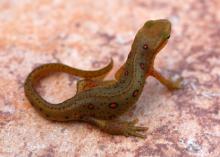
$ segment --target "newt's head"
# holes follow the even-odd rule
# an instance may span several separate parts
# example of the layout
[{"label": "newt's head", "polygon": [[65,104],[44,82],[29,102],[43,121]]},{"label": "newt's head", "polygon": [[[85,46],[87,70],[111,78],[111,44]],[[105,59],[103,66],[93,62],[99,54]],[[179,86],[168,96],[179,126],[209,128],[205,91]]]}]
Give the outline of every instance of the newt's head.
[{"label": "newt's head", "polygon": [[150,57],[155,57],[155,56],[166,44],[170,36],[171,30],[171,24],[168,20],[164,19],[159,19],[161,20],[153,20],[147,21],[144,25],[138,32],[135,38],[134,42],[132,46],[132,49],[136,51],[146,53],[147,56]]}]

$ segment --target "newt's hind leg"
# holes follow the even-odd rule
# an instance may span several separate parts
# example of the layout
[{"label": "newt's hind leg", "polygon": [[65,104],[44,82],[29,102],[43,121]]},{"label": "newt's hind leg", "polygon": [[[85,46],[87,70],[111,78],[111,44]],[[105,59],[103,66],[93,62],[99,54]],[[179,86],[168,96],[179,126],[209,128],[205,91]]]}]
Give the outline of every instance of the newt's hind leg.
[{"label": "newt's hind leg", "polygon": [[129,121],[112,120],[102,120],[90,117],[86,118],[84,118],[83,121],[88,122],[94,125],[95,125],[105,132],[106,132],[113,135],[117,135],[132,136],[143,138],[145,138],[145,135],[141,134],[140,132],[149,130],[147,129],[149,128],[145,127],[135,126],[135,125],[138,121],[137,119],[132,121],[127,122]]},{"label": "newt's hind leg", "polygon": [[82,80],[79,80],[77,83],[77,93],[87,90],[88,90],[95,87],[106,87],[112,85],[116,82],[115,80],[101,81],[86,79]]},{"label": "newt's hind leg", "polygon": [[179,79],[175,81],[173,81],[170,79],[168,79],[163,76],[157,71],[154,69],[153,68],[150,72],[150,75],[154,77],[158,80],[170,90],[174,90],[179,89],[182,87],[181,84],[182,78]]},{"label": "newt's hind leg", "polygon": [[92,80],[84,79],[86,80],[79,80],[77,83],[77,93],[84,91],[97,86],[96,82]]}]

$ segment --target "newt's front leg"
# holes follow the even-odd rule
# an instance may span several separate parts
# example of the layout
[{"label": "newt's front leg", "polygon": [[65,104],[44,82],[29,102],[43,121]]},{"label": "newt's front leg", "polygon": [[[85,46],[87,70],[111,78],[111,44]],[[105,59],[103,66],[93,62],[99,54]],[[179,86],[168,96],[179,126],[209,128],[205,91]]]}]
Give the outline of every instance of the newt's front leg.
[{"label": "newt's front leg", "polygon": [[158,80],[170,90],[174,90],[182,88],[181,87],[181,80],[182,80],[181,78],[175,81],[173,81],[170,79],[165,78],[163,75],[153,68],[150,72],[150,75],[154,77]]},{"label": "newt's front leg", "polygon": [[147,127],[143,127],[135,126],[135,125],[138,121],[137,119],[127,122],[129,121],[112,120],[102,120],[95,118],[91,117],[87,117],[82,119],[84,120],[82,121],[88,122],[92,124],[97,126],[98,127],[102,130],[110,134],[115,135],[133,136],[142,138],[146,138],[144,137],[146,136],[140,133],[138,132],[140,132],[148,130],[148,128]]}]

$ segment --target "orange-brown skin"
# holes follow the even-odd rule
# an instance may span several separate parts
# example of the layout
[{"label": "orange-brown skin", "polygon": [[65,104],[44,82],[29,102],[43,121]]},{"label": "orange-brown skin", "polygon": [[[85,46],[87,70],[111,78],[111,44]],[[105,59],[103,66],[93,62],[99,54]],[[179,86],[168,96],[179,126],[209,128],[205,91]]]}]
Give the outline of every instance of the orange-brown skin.
[{"label": "orange-brown skin", "polygon": [[[138,99],[143,89],[145,83],[145,79],[150,75],[156,78],[170,89],[176,89],[180,87],[179,82],[173,82],[165,78],[158,72],[154,69],[153,65],[156,54],[163,48],[170,36],[171,26],[170,22],[167,20],[162,19],[162,20],[147,21],[142,28],[138,32],[132,45],[131,50],[126,61],[116,74],[116,80],[106,81],[102,81],[103,77],[112,69],[112,62],[102,69],[95,71],[85,71],[69,67],[65,65],[57,63],[51,64],[46,64],[39,67],[32,71],[28,76],[25,82],[25,93],[28,99],[37,110],[48,119],[53,120],[60,121],[79,120],[87,122],[97,126],[104,131],[112,134],[116,134],[130,136],[145,137],[138,131],[144,131],[148,128],[135,126],[136,121],[129,122],[116,120],[116,118],[128,110]],[[52,104],[46,101],[38,94],[34,88],[34,85],[42,78],[52,72],[64,72],[84,78],[84,80],[79,81],[77,85],[77,92],[75,96],[59,104]]]}]

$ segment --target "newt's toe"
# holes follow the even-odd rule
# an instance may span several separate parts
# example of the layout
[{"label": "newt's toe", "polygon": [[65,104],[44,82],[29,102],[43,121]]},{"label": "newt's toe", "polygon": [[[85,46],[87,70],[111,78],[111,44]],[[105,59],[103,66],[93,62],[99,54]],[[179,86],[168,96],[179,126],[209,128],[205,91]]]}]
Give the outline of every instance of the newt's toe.
[{"label": "newt's toe", "polygon": [[172,81],[172,82],[168,87],[169,90],[177,90],[182,88],[182,86],[183,78],[182,77],[178,78],[176,81]]},{"label": "newt's toe", "polygon": [[135,125],[138,121],[138,119],[134,119],[133,121],[129,122],[127,122],[128,126],[127,124],[127,128],[125,128],[124,133],[125,136],[133,136],[143,138],[147,137],[146,136],[138,132],[140,132],[147,131],[148,129],[148,127],[144,127],[136,126]]}]

